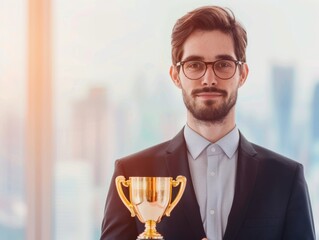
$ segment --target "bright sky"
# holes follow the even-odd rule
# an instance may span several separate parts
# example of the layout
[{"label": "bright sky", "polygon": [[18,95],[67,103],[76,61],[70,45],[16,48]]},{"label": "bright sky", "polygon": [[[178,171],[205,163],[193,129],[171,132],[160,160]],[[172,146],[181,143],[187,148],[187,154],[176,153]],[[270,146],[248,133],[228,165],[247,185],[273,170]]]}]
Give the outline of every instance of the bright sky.
[{"label": "bright sky", "polygon": [[[161,79],[168,89],[174,88],[169,80],[168,69],[170,65],[170,36],[173,25],[180,16],[198,6],[213,4],[230,7],[246,28],[248,33],[248,63],[250,67],[250,74],[246,86],[242,89],[241,100],[250,102],[248,107],[260,112],[259,116],[263,118],[267,113],[269,98],[270,64],[292,65],[296,67],[298,90],[296,107],[305,112],[304,104],[309,104],[313,84],[319,80],[319,48],[318,44],[319,30],[315,25],[319,20],[319,1],[284,0],[280,1],[261,0],[257,2],[253,0],[235,1],[153,1],[145,0],[119,1],[89,0],[69,1],[57,0],[53,2],[54,22],[54,31],[55,77],[58,97],[64,105],[67,97],[71,98],[85,94],[87,86],[94,84],[99,84],[110,88],[114,99],[129,98],[137,77],[142,76],[148,79],[146,86],[151,89],[155,82]],[[261,112],[260,103],[265,106]],[[250,101],[253,97],[255,106]]]},{"label": "bright sky", "polygon": [[[170,36],[173,25],[180,16],[198,6],[213,4],[230,7],[246,28],[248,33],[248,47],[247,52],[250,71],[248,82],[241,90],[240,100],[244,102],[254,99],[255,107],[250,104],[243,104],[243,108],[248,107],[260,111],[260,103],[264,106],[263,110],[259,115],[262,119],[267,113],[267,102],[269,98],[269,84],[271,64],[277,63],[287,65],[292,64],[296,69],[298,90],[296,104],[300,117],[308,115],[304,106],[311,101],[313,85],[319,81],[319,48],[318,44],[319,34],[319,28],[315,26],[319,19],[319,0],[287,0],[275,1],[263,0],[223,1],[192,1],[188,0],[178,1],[165,0],[161,1],[137,0],[81,0],[73,1],[53,0],[52,4],[53,18],[53,72],[55,98],[57,107],[63,109],[67,102],[86,94],[87,88],[96,84],[104,86],[111,90],[112,98],[116,101],[120,99],[129,99],[132,93],[133,86],[138,78],[142,77],[147,79],[145,86],[151,90],[155,86],[154,82],[162,81],[169,91],[176,91],[169,80],[168,69],[170,65]],[[7,1],[1,0],[0,9],[0,107],[10,109],[23,108],[24,104],[26,76],[26,0]]]}]

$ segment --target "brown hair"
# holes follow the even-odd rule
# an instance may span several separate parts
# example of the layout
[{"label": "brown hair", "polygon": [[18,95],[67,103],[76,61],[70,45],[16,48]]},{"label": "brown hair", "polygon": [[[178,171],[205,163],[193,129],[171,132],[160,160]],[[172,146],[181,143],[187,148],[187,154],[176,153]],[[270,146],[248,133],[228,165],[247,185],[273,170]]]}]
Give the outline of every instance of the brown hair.
[{"label": "brown hair", "polygon": [[183,47],[184,43],[189,36],[196,30],[219,30],[224,33],[229,34],[232,38],[234,43],[235,53],[238,60],[245,62],[246,60],[247,33],[241,24],[237,22],[233,13],[230,9],[225,9],[220,7],[214,6],[204,6],[196,9],[188,13],[179,19],[177,21],[173,28],[171,37],[172,55],[172,62],[174,65],[181,60],[183,53]]}]

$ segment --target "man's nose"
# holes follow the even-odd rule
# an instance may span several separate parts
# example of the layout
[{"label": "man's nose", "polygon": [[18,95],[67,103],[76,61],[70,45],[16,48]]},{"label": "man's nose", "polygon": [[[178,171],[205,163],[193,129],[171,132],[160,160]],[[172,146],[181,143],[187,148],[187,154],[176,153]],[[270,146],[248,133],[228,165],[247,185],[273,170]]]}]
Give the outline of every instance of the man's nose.
[{"label": "man's nose", "polygon": [[203,77],[202,78],[202,84],[207,86],[216,85],[217,83],[217,78],[213,70],[213,66],[209,64],[208,66],[207,64],[207,69]]}]

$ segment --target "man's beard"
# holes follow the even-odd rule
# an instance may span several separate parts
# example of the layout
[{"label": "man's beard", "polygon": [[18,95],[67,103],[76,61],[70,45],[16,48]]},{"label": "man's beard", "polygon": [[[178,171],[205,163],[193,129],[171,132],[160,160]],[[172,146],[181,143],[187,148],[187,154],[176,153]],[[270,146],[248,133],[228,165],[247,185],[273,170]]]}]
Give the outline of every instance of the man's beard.
[{"label": "man's beard", "polygon": [[[205,122],[214,123],[212,124],[218,123],[222,123],[225,118],[229,113],[236,103],[237,99],[237,90],[232,94],[230,95],[228,99],[224,99],[227,97],[227,93],[225,90],[221,90],[214,87],[205,87],[201,89],[194,89],[189,97],[183,88],[182,90],[184,103],[187,109],[188,109],[195,119]],[[196,96],[195,95],[203,92],[213,92],[222,94],[223,102],[219,103],[215,100],[206,100],[203,107],[198,106],[195,100]]]}]

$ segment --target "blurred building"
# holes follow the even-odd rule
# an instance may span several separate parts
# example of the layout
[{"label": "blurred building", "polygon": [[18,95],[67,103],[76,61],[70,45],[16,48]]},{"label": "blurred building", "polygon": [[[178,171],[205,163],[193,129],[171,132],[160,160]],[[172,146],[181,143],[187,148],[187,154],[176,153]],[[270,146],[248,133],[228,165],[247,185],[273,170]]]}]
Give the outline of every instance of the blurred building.
[{"label": "blurred building", "polygon": [[312,151],[311,158],[311,164],[316,166],[319,167],[319,82],[317,82],[314,88],[314,93],[311,105],[311,122],[310,120],[311,126],[310,132],[311,138]]},{"label": "blurred building", "polygon": [[294,156],[292,145],[293,145],[292,122],[292,115],[294,96],[295,70],[293,66],[279,65],[274,65],[272,68],[271,77],[272,81],[271,88],[273,100],[273,110],[274,114],[273,117],[277,125],[276,127],[277,135],[278,142],[277,143],[278,149],[275,149],[286,155],[290,156]]},{"label": "blurred building", "polygon": [[73,104],[71,120],[71,143],[72,147],[71,155],[72,159],[89,162],[93,166],[94,176],[94,186],[105,186],[106,177],[105,173],[107,162],[107,158],[109,147],[108,135],[110,135],[109,131],[111,124],[108,118],[108,112],[107,92],[105,88],[101,87],[96,87],[90,89],[86,97],[77,101]]},{"label": "blurred building", "polygon": [[312,117],[311,122],[311,132],[312,140],[319,142],[319,82],[315,85],[313,98],[311,106]]},{"label": "blurred building", "polygon": [[85,240],[90,239],[95,239],[100,230],[100,226],[104,208],[106,191],[110,180],[110,173],[113,166],[112,158],[116,149],[116,136],[114,126],[116,124],[115,117],[112,113],[113,106],[108,101],[107,89],[103,87],[91,87],[88,91],[87,95],[73,102],[71,107],[69,145],[62,146],[65,148],[70,148],[69,157],[65,159],[58,159],[57,164],[55,186],[55,239],[81,239]]}]

